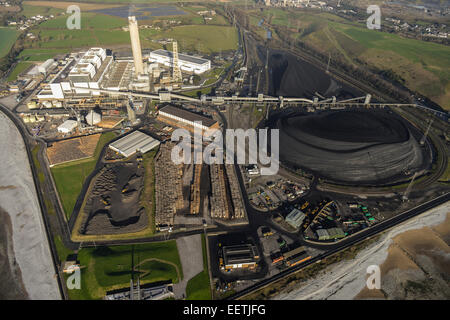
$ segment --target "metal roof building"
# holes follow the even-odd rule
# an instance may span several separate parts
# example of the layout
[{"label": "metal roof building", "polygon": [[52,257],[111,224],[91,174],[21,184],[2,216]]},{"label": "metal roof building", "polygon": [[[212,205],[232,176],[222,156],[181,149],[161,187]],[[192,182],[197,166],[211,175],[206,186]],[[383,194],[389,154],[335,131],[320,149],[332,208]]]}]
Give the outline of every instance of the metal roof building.
[{"label": "metal roof building", "polygon": [[301,211],[297,209],[293,209],[286,217],[285,221],[290,225],[295,228],[299,228],[305,218],[305,214]]},{"label": "metal roof building", "polygon": [[78,123],[76,120],[67,120],[57,128],[58,132],[65,133],[69,133],[75,129],[77,127]]},{"label": "metal roof building", "polygon": [[146,153],[159,145],[160,143],[159,141],[144,133],[139,131],[135,131],[125,136],[110,144],[109,147],[113,150],[123,155],[123,156],[128,157],[132,155],[138,151],[142,153]]},{"label": "metal roof building", "polygon": [[244,244],[240,245],[227,246],[223,247],[223,256],[225,264],[225,269],[244,268],[252,268],[256,267],[256,262],[259,257],[256,247],[250,244]]},{"label": "metal roof building", "polygon": [[[188,72],[192,72],[198,74],[200,74],[211,69],[211,61],[209,60],[192,56],[183,54],[178,54],[180,68],[184,71]],[[173,67],[173,53],[170,51],[160,49],[150,52],[149,60],[152,62],[156,62],[160,64],[163,64],[169,67]]]},{"label": "metal roof building", "polygon": [[[217,128],[218,123],[213,119],[194,113],[184,109],[179,108],[169,105],[167,105],[160,109],[158,112],[159,115],[164,117],[169,118],[175,121],[181,122],[194,127],[197,127],[203,130],[207,130],[211,128]],[[195,122],[202,122],[200,123]]]}]

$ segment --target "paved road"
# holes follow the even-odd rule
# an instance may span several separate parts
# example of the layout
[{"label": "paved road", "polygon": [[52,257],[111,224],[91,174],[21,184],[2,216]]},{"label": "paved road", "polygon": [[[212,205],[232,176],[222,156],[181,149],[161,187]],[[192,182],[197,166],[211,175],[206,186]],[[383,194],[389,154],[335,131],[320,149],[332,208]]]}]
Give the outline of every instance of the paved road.
[{"label": "paved road", "polygon": [[203,271],[203,256],[201,236],[200,234],[190,236],[178,238],[176,241],[179,254],[182,266],[183,272],[183,279],[173,286],[175,296],[178,300],[186,297],[186,288],[188,281],[202,271]]}]

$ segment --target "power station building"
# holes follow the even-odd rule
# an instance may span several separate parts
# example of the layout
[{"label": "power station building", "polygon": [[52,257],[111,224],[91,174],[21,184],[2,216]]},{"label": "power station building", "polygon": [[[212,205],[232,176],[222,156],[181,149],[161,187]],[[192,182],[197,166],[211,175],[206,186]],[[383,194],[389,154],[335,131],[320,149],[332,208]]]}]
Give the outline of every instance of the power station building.
[{"label": "power station building", "polygon": [[109,145],[111,149],[121,154],[125,157],[128,157],[132,155],[137,152],[141,152],[143,154],[151,150],[159,145],[160,143],[159,141],[144,133],[140,131],[135,131],[115,141]]},{"label": "power station building", "polygon": [[[201,74],[211,69],[211,61],[209,60],[192,56],[183,54],[178,54],[178,62],[180,67],[182,71],[189,73]],[[174,61],[173,53],[170,51],[160,49],[151,52],[149,56],[149,61],[164,65],[171,68],[173,67],[173,59]]]},{"label": "power station building", "polygon": [[[78,59],[76,58],[72,59],[42,91],[38,93],[37,97],[40,99],[63,99],[68,95],[80,96],[85,95],[90,95],[90,91],[81,89],[79,88],[84,88],[99,89],[104,76],[113,61],[113,57],[106,54],[106,50],[102,48],[91,48]],[[99,95],[99,93],[93,93],[93,95]]]},{"label": "power station building", "polygon": [[167,105],[160,109],[158,113],[158,116],[160,120],[169,124],[170,125],[174,125],[180,127],[185,127],[190,130],[193,130],[194,128],[198,128],[204,131],[213,130],[219,128],[218,122],[210,118],[179,108],[169,105]]}]

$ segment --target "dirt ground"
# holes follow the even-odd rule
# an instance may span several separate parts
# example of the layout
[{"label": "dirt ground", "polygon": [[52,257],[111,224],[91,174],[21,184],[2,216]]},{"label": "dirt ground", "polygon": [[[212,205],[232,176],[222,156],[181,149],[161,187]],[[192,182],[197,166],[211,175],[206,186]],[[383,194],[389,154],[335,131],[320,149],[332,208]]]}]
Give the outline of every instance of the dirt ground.
[{"label": "dirt ground", "polygon": [[450,299],[450,291],[449,287],[450,281],[450,248],[448,244],[450,233],[449,220],[450,222],[450,211],[445,221],[438,225],[431,227],[407,231],[395,237],[388,251],[388,256],[384,263],[380,266],[382,281],[382,286],[381,290],[369,290],[365,287],[354,299]]},{"label": "dirt ground", "polygon": [[93,156],[99,139],[101,134],[92,135],[54,142],[51,146],[47,148],[47,155],[51,166],[62,163],[81,159]]}]

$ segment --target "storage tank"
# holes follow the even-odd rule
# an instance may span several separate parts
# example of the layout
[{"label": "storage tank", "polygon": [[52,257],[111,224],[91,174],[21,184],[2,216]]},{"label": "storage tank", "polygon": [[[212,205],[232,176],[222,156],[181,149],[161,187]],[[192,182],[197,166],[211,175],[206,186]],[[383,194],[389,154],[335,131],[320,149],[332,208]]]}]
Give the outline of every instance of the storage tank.
[{"label": "storage tank", "polygon": [[53,106],[56,108],[62,108],[62,102],[60,101],[53,101]]},{"label": "storage tank", "polygon": [[87,123],[90,125],[94,125],[100,122],[101,120],[101,116],[100,114],[95,112],[91,110],[86,116],[85,118]]},{"label": "storage tank", "polygon": [[35,101],[31,101],[27,103],[28,108],[31,109],[36,109],[37,107],[37,103]]}]

